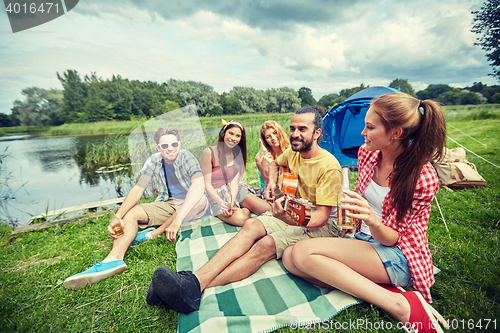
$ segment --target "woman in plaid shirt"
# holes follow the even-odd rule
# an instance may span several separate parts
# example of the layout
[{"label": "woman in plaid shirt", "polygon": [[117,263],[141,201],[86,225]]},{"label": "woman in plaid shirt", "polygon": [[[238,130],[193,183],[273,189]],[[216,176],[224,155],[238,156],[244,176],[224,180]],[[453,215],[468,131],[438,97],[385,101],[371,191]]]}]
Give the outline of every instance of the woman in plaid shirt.
[{"label": "woman in plaid shirt", "polygon": [[[355,239],[341,238],[321,238],[301,241],[286,250],[282,262],[290,272],[318,285],[337,288],[382,308],[407,328],[417,329],[421,332],[442,332],[437,319],[445,321],[429,304],[431,300],[430,288],[434,282],[432,261],[426,234],[430,212],[430,206],[439,186],[438,178],[430,161],[441,156],[446,136],[446,126],[443,114],[438,104],[430,100],[420,101],[406,94],[392,93],[373,99],[365,118],[365,127],[362,133],[366,142],[358,151],[358,166],[359,170],[355,191],[345,191],[346,197],[340,201],[349,207],[348,216],[357,219]],[[400,288],[412,286],[417,291],[407,292]]]}]

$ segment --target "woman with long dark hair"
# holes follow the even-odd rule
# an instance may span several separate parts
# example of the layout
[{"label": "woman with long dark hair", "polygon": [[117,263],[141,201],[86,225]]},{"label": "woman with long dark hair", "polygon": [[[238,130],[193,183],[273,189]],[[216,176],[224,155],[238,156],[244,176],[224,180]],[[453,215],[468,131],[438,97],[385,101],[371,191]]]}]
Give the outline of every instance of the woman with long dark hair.
[{"label": "woman with long dark hair", "polygon": [[259,198],[252,194],[248,193],[247,187],[240,184],[240,180],[245,172],[247,159],[246,136],[245,130],[243,126],[240,122],[233,120],[226,122],[223,119],[223,126],[220,131],[217,145],[208,147],[203,152],[201,158],[201,168],[204,174],[205,184],[205,189],[208,194],[211,207],[212,213],[227,223],[240,226],[250,217],[251,212],[259,215],[269,210],[270,207],[265,200]]},{"label": "woman with long dark hair", "polygon": [[[430,100],[420,101],[406,94],[392,93],[373,99],[365,118],[365,127],[362,132],[365,142],[358,152],[358,174],[355,191],[345,191],[341,202],[348,211],[347,216],[357,219],[355,239],[339,238],[323,238],[300,241],[285,251],[282,262],[290,272],[318,285],[336,288],[380,307],[408,327],[417,328],[419,332],[443,332],[437,320],[444,321],[430,305],[431,299],[430,288],[434,282],[432,259],[426,234],[430,213],[431,203],[439,188],[438,178],[430,162],[441,157],[446,137],[446,126],[443,114],[438,104]],[[416,291],[408,292],[399,287],[413,287]]]}]

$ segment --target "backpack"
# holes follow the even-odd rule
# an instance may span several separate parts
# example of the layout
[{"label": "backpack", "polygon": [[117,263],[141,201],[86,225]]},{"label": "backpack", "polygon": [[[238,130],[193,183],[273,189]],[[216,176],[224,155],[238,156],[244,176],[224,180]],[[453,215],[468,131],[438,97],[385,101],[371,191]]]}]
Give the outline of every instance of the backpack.
[{"label": "backpack", "polygon": [[450,149],[444,148],[443,160],[437,161],[432,161],[437,172],[440,183],[440,185],[449,188],[460,189],[483,186],[487,186],[487,183],[483,177],[478,173],[474,164],[466,160],[465,155],[465,150],[459,147],[459,148]]}]

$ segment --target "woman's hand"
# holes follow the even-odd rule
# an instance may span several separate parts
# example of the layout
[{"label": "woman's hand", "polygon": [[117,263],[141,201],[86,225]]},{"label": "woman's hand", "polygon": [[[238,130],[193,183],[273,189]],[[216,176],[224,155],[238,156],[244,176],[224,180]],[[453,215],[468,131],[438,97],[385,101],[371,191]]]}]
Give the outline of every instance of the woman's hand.
[{"label": "woman's hand", "polygon": [[236,209],[235,205],[232,204],[228,202],[223,202],[220,204],[220,208],[218,214],[219,215],[221,215],[227,218],[231,217]]},{"label": "woman's hand", "polygon": [[367,200],[357,193],[353,191],[348,190],[344,190],[343,193],[348,196],[344,196],[341,200],[342,208],[346,210],[346,215],[353,218],[363,220],[368,227],[376,226],[382,222],[378,219],[375,215],[371,209]]},{"label": "woman's hand", "polygon": [[268,152],[263,158],[265,160],[269,163],[271,163],[275,160],[274,159],[271,153]]}]

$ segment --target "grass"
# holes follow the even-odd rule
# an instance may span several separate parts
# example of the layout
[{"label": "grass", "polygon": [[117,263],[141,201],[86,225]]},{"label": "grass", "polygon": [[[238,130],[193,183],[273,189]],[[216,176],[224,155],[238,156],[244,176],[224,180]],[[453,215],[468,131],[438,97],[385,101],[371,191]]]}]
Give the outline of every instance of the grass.
[{"label": "grass", "polygon": [[500,119],[500,104],[487,104],[485,105],[465,105],[447,106],[443,107],[444,113],[445,111],[447,121],[471,120],[490,119]]},{"label": "grass", "polygon": [[9,134],[15,134],[24,133],[26,134],[41,133],[46,131],[49,130],[49,127],[35,126],[15,126],[13,127],[0,127],[0,136],[6,135]]},{"label": "grass", "polygon": [[[175,331],[177,326],[177,313],[147,306],[145,296],[154,269],[161,265],[166,265],[174,269],[176,260],[174,246],[163,237],[130,248],[125,258],[129,268],[126,272],[79,291],[66,290],[62,284],[65,278],[86,269],[96,261],[102,260],[110,250],[112,242],[106,232],[108,219],[104,217],[22,234],[10,239],[10,227],[0,226],[0,325],[2,332],[77,331],[115,332]],[[434,263],[441,270],[432,289],[435,308],[455,326],[452,332],[495,331],[493,321],[485,331],[486,319],[496,320],[496,328],[500,326],[500,204],[500,173],[498,168],[467,152],[467,159],[476,164],[479,172],[488,182],[488,187],[449,192],[441,188],[437,196],[450,232],[447,231],[436,204],[432,205],[428,236]],[[469,121],[459,120],[449,122],[449,136],[496,165],[500,165],[500,118]],[[364,320],[372,323],[394,321],[381,310],[368,304],[364,303],[343,311],[333,318],[333,323],[355,322]],[[248,182],[256,181],[256,172],[253,157],[257,151],[257,130],[249,130],[247,140],[249,144]],[[480,320],[484,328],[467,329],[471,323],[478,324]],[[314,332],[335,331],[315,328],[307,331]],[[291,329],[281,329],[277,332],[296,332]],[[452,148],[457,146],[449,139],[448,146]],[[363,330],[345,330],[358,333]],[[385,332],[373,328],[372,332]],[[462,133],[472,136],[474,140]]]},{"label": "grass", "polygon": [[88,135],[129,133],[146,121],[146,118],[133,121],[106,121],[90,123],[70,123],[57,126],[52,126],[42,134],[48,136],[69,135]]}]

